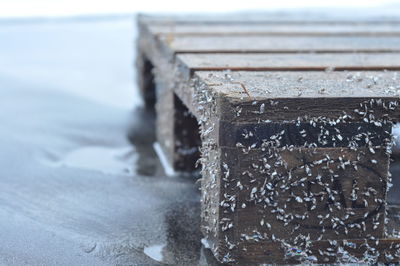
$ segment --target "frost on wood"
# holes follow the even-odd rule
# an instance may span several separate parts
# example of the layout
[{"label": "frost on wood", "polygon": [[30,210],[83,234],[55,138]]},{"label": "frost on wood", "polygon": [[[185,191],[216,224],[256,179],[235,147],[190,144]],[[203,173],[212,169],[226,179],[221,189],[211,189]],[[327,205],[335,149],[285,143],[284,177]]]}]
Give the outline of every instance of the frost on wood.
[{"label": "frost on wood", "polygon": [[387,205],[386,194],[392,183],[388,171],[392,143],[391,129],[394,118],[398,123],[400,89],[397,72],[383,71],[345,72],[329,68],[325,71],[271,72],[253,71],[193,71],[186,69],[183,64],[163,56],[155,47],[146,46],[142,49],[154,49],[153,58],[159,99],[157,106],[161,128],[158,133],[161,144],[173,160],[185,154],[175,151],[177,140],[172,128],[173,110],[168,100],[174,92],[199,122],[201,137],[201,172],[202,233],[218,260],[228,263],[293,262],[304,262],[373,263],[377,261],[390,262],[399,260],[399,231],[390,219],[390,210]]},{"label": "frost on wood", "polygon": [[[391,185],[388,170],[392,141],[390,131],[393,122],[391,116],[398,108],[399,101],[374,98],[362,101],[350,112],[343,112],[336,116],[307,115],[279,122],[288,125],[281,131],[274,121],[262,118],[248,128],[238,124],[233,129],[237,142],[228,147],[222,146],[216,150],[214,146],[221,142],[216,141],[215,136],[224,136],[233,132],[223,132],[221,121],[218,128],[214,119],[219,116],[217,102],[219,94],[212,94],[212,89],[199,82],[197,88],[197,98],[202,94],[203,130],[209,134],[203,135],[203,181],[202,191],[204,228],[214,246],[214,252],[224,262],[233,262],[244,257],[250,252],[262,257],[269,250],[280,249],[287,261],[301,262],[373,263],[379,261],[392,261],[399,257],[400,244],[386,244],[386,239],[399,236],[386,229],[387,215],[386,193]],[[267,109],[280,108],[281,103],[276,100],[259,100],[249,99],[249,105],[237,105],[232,108],[233,117],[240,118],[244,109],[251,105],[253,117],[262,116]],[[298,138],[294,141],[290,135],[297,128]],[[274,131],[260,130],[264,127],[275,127]]]},{"label": "frost on wood", "polygon": [[[391,137],[392,115],[398,108],[398,100],[379,98],[363,99],[349,111],[322,116],[312,113],[281,121],[266,119],[265,113],[275,109],[288,110],[284,100],[264,99],[248,99],[249,104],[234,104],[230,110],[233,120],[226,124],[221,119],[227,110],[223,108],[224,95],[198,77],[189,81],[194,90],[192,104],[200,125],[202,142],[201,153],[202,177],[202,229],[219,261],[232,262],[264,258],[267,251],[274,253],[275,261],[308,262],[373,263],[379,261],[394,261],[399,258],[399,243],[387,243],[387,239],[398,237],[398,231],[387,229],[387,209],[386,194],[391,185],[388,170],[392,141]],[[237,123],[247,113],[251,113],[254,122],[249,124]],[[225,142],[225,138],[234,139],[235,143]],[[234,83],[233,77],[229,75],[229,82]]]}]

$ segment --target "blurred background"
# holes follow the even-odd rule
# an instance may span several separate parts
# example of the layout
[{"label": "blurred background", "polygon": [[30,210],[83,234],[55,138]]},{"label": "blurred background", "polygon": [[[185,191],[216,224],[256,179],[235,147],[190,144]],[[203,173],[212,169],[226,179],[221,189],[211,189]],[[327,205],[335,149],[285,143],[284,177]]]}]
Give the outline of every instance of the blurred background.
[{"label": "blurred background", "polygon": [[[212,265],[217,264],[207,249],[202,248],[199,227],[199,199],[198,184],[187,178],[169,178],[165,176],[151,145],[154,140],[151,116],[141,110],[142,103],[135,82],[135,47],[136,31],[135,15],[139,12],[163,13],[204,12],[219,13],[253,11],[280,12],[283,16],[294,12],[330,14],[336,16],[378,16],[391,17],[400,15],[400,2],[364,0],[330,1],[305,0],[301,1],[215,1],[207,0],[199,1],[67,0],[0,0],[0,239],[0,265],[158,265],[164,263],[175,265]],[[398,164],[393,166],[393,173],[399,176],[400,168]]]},{"label": "blurred background", "polygon": [[[271,1],[255,0],[245,2],[236,0],[228,1],[217,1],[207,0],[191,2],[175,0],[167,1],[159,1],[155,0],[147,1],[117,0],[112,1],[100,0],[87,0],[83,1],[75,0],[40,0],[36,1],[22,0],[3,0],[1,4],[0,17],[27,17],[44,16],[49,17],[82,15],[117,14],[131,14],[137,12],[224,12],[240,11],[251,10],[255,11],[266,10],[299,9],[315,9],[326,8],[330,10],[335,9],[345,9],[352,8],[357,10],[372,9],[368,12],[382,11],[388,14],[398,15],[398,1],[390,0],[349,0],[329,1],[307,0],[300,1],[292,0]],[[363,15],[358,12],[352,12],[353,15]]]}]

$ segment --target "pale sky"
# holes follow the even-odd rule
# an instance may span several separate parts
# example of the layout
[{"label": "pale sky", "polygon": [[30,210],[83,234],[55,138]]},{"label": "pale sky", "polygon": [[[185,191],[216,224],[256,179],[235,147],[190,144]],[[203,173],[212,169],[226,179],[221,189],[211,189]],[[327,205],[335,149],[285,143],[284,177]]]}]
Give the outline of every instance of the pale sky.
[{"label": "pale sky", "polygon": [[272,10],[286,8],[323,8],[336,7],[367,8],[381,6],[389,6],[400,3],[400,1],[388,0],[339,0],[335,1],[313,0],[249,0],[245,1],[241,0],[188,0],[184,1],[180,0],[90,0],[0,0],[0,17],[23,17],[58,16],[65,16],[91,14],[110,14],[143,12],[219,12],[241,10]]}]

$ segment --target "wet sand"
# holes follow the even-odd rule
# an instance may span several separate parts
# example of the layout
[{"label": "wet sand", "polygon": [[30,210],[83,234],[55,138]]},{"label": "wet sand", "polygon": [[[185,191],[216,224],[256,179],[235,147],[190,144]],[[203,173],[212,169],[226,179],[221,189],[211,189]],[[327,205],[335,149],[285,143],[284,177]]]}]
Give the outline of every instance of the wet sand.
[{"label": "wet sand", "polygon": [[135,88],[133,63],[134,25],[132,17],[122,17],[117,19],[78,21],[59,21],[35,23],[0,23],[0,170],[0,265],[159,265],[159,260],[169,264],[191,265],[212,259],[201,247],[199,227],[199,195],[198,186],[191,178],[169,178],[165,176],[152,147],[154,136],[151,125],[151,115],[140,111],[141,101]]},{"label": "wet sand", "polygon": [[[135,88],[133,64],[134,25],[132,17],[122,17],[117,19],[78,21],[71,20],[35,23],[0,23],[0,30],[0,196],[0,265],[213,265],[217,264],[208,250],[202,247],[199,229],[199,189],[193,178],[166,177],[153,150],[154,134],[151,121],[153,116],[141,110],[141,101]],[[395,176],[395,182],[399,185],[398,172]],[[396,192],[391,198],[398,199]]]}]

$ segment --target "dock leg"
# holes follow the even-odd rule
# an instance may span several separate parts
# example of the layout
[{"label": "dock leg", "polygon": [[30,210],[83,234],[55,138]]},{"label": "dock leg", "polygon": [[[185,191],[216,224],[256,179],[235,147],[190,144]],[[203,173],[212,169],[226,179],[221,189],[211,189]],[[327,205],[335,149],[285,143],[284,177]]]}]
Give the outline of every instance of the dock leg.
[{"label": "dock leg", "polygon": [[200,144],[201,146],[199,127],[197,120],[174,92],[170,84],[163,79],[162,71],[166,71],[154,66],[143,54],[137,58],[137,64],[139,69],[138,82],[141,93],[147,110],[156,111],[156,133],[159,150],[159,156],[165,158],[168,168],[174,170],[172,171],[168,171],[170,175],[174,171],[177,173],[192,174],[199,171],[197,162],[200,157]]},{"label": "dock leg", "polygon": [[154,72],[153,74],[154,67],[150,60],[146,56],[139,52],[136,61],[136,65],[138,70],[137,73],[137,83],[145,105],[146,109],[154,111],[156,100],[156,87],[154,77]]}]

